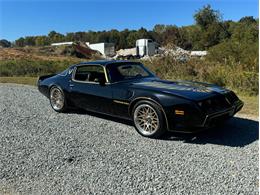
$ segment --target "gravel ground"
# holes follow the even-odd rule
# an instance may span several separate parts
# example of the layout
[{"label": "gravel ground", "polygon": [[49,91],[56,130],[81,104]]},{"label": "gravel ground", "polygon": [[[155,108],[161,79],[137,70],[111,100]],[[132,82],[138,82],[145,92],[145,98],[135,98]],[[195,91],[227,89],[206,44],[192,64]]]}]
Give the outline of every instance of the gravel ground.
[{"label": "gravel ground", "polygon": [[112,194],[241,194],[258,194],[258,119],[247,119],[240,116],[230,120],[226,125],[194,136],[188,135],[178,135],[170,133],[160,140],[150,139],[142,137],[126,121],[109,120],[105,117],[83,113],[58,114],[52,110],[47,99],[37,91],[36,87],[8,84],[0,84],[0,194]]}]

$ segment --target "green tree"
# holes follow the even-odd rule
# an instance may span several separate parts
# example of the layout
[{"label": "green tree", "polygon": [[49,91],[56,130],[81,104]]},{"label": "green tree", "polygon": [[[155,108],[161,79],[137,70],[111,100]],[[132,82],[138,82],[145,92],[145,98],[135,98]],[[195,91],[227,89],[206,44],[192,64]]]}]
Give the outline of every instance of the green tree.
[{"label": "green tree", "polygon": [[212,23],[214,24],[209,25],[206,31],[203,31],[202,42],[204,47],[207,48],[208,48],[217,44],[220,42],[220,34],[222,31],[222,30],[221,26],[217,23]]},{"label": "green tree", "polygon": [[241,22],[237,23],[233,30],[232,37],[231,37],[233,41],[234,41],[242,43],[242,42],[253,43],[258,42],[258,35],[259,31],[258,28],[258,24],[255,22],[253,22],[253,23],[249,21],[250,22],[243,21],[245,22]]},{"label": "green tree", "polygon": [[74,34],[74,40],[72,41],[80,41],[85,42],[86,40],[86,35],[85,37],[86,33],[84,32],[77,32],[75,33]]},{"label": "green tree", "polygon": [[67,33],[64,39],[66,41],[74,41],[75,39],[74,40],[75,33]]},{"label": "green tree", "polygon": [[148,32],[145,28],[141,27],[137,32],[137,37],[140,39],[146,38],[150,38],[150,36]]},{"label": "green tree", "polygon": [[0,41],[0,47],[5,47],[3,48],[10,47],[11,47],[11,42],[7,41],[9,40],[3,39],[1,40]]},{"label": "green tree", "polygon": [[50,43],[48,37],[44,36],[37,36],[35,40],[36,47],[37,46],[43,46],[51,44]]},{"label": "green tree", "polygon": [[136,40],[139,39],[138,34],[138,32],[136,31],[130,31],[128,35],[126,41],[127,39],[127,47],[135,47],[136,43]]},{"label": "green tree", "polygon": [[15,46],[22,47],[26,46],[25,45],[25,39],[22,37],[18,39],[15,41]]},{"label": "green tree", "polygon": [[120,34],[118,30],[113,29],[107,33],[109,33],[109,41],[107,42],[112,43],[116,44],[115,45],[115,48],[118,49],[118,45],[119,45],[120,38],[119,34]]},{"label": "green tree", "polygon": [[253,16],[244,16],[246,17],[242,17],[239,21],[239,22],[244,23],[250,24],[251,23],[256,23],[256,21]]},{"label": "green tree", "polygon": [[159,34],[163,34],[161,33],[165,32],[166,28],[166,26],[162,24],[156,24],[153,29],[153,31]]},{"label": "green tree", "polygon": [[188,37],[185,28],[178,28],[177,26],[169,25],[170,26],[166,26],[164,31],[161,35],[161,39],[162,39],[161,43],[164,45],[168,45],[168,44],[172,45],[176,45],[185,49],[189,49],[191,48],[191,44],[188,40]]},{"label": "green tree", "polygon": [[202,32],[201,28],[197,25],[193,25],[189,26],[183,27],[186,33],[187,39],[187,40],[191,45],[191,49],[196,50],[203,50],[204,48],[203,44],[201,40],[202,36]]},{"label": "green tree", "polygon": [[58,33],[55,31],[50,31],[48,35],[49,39],[51,43],[60,42],[64,41],[64,35],[60,33]]},{"label": "green tree", "polygon": [[125,29],[119,33],[119,37],[118,48],[116,49],[124,49],[128,47],[128,45],[127,38],[129,34],[129,30],[127,29]]},{"label": "green tree", "polygon": [[196,24],[200,26],[204,30],[208,28],[208,26],[214,23],[219,23],[221,19],[221,13],[220,15],[219,11],[213,10],[210,5],[207,5],[200,9],[194,14],[194,18],[196,22]]},{"label": "green tree", "polygon": [[251,71],[258,71],[258,63],[259,59],[258,52],[259,45],[258,44],[259,37],[258,36],[259,31],[257,22],[253,22],[249,20],[242,20],[243,22],[232,23],[232,34],[230,38],[225,40],[222,42],[209,49],[209,55],[206,57],[211,61],[216,61],[223,64],[236,66],[238,65],[242,66],[244,70]]},{"label": "green tree", "polygon": [[28,36],[24,38],[24,45],[27,46],[35,46],[35,36]]}]

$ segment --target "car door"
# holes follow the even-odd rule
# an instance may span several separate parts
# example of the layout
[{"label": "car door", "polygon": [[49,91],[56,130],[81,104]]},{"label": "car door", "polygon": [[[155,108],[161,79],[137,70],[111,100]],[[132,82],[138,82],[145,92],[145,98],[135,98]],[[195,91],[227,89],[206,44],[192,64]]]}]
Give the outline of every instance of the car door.
[{"label": "car door", "polygon": [[[103,66],[99,65],[83,65],[75,67],[71,79],[69,82],[70,99],[77,107],[92,111],[100,112],[109,114],[111,110],[112,98],[111,86],[107,82]],[[99,79],[103,79],[101,78],[105,79],[104,84],[101,84]]]},{"label": "car door", "polygon": [[113,99],[112,105],[114,109],[113,110],[113,114],[119,116],[123,118],[129,118],[129,108],[131,96],[132,98],[134,94],[132,90],[129,90],[129,84],[127,83],[121,84],[123,83],[114,83],[116,84],[111,84],[112,95]]}]

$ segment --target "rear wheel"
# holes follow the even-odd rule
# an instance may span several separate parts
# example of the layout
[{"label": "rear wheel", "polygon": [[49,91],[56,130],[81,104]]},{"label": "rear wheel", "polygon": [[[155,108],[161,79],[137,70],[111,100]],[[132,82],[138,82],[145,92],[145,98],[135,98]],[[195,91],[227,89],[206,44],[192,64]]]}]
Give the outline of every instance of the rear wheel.
[{"label": "rear wheel", "polygon": [[56,86],[55,86],[50,89],[50,103],[53,109],[57,112],[65,112],[67,108],[66,103],[65,97],[63,92],[62,89]]},{"label": "rear wheel", "polygon": [[148,101],[140,101],[134,106],[133,111],[133,119],[136,130],[142,135],[146,137],[155,138],[157,138],[161,136],[165,131],[165,124],[163,114],[159,106],[156,104],[152,102]]}]

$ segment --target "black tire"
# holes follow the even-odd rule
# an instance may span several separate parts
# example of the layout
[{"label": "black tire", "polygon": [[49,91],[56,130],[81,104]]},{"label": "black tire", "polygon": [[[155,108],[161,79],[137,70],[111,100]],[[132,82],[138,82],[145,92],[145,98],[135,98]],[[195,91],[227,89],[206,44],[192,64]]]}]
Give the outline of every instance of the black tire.
[{"label": "black tire", "polygon": [[[67,106],[66,99],[65,95],[63,91],[60,87],[56,86],[52,86],[50,90],[50,94],[49,98],[52,109],[56,111],[56,112],[63,113],[67,111]],[[63,101],[60,106],[55,105],[52,96],[54,92],[54,91],[58,93],[60,93],[58,94],[62,96],[61,97]]]},{"label": "black tire", "polygon": [[[142,135],[143,136],[151,138],[158,138],[160,137],[166,132],[164,115],[162,110],[160,106],[155,103],[145,100],[144,100],[137,102],[134,106],[132,112],[132,116],[135,127],[138,133]],[[148,117],[149,114],[146,114],[146,116],[144,120],[146,122],[138,122],[141,120],[143,121],[141,114],[145,112],[143,112],[142,109],[146,109],[148,110],[150,109],[152,114],[150,114],[156,116],[151,118],[153,119],[149,119],[152,117]],[[155,126],[156,123],[151,122],[151,121],[155,121],[158,120],[158,124],[156,125]],[[145,127],[141,128],[143,124]],[[149,126],[150,129],[148,129],[147,125],[148,126]],[[146,126],[147,128],[147,129],[148,130],[143,130],[146,129]],[[150,120],[150,123],[149,122],[148,120]]]}]

